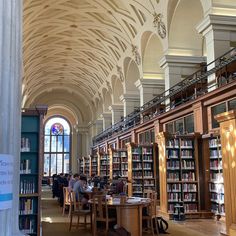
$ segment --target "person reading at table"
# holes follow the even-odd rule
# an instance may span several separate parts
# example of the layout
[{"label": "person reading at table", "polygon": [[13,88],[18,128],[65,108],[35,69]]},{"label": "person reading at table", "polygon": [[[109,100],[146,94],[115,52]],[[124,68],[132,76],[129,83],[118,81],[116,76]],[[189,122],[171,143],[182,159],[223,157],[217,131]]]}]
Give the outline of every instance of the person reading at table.
[{"label": "person reading at table", "polygon": [[88,203],[88,194],[86,192],[87,187],[86,186],[86,177],[82,176],[80,176],[80,179],[74,184],[73,191],[75,192],[76,196],[76,200],[81,202],[81,203],[83,206],[83,208],[86,208]]}]

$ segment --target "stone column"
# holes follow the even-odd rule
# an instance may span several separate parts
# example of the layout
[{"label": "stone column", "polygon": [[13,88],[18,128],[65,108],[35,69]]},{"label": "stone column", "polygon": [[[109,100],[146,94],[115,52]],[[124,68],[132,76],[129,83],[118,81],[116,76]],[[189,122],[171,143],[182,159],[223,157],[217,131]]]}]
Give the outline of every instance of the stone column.
[{"label": "stone column", "polygon": [[217,58],[224,54],[226,52],[230,50],[231,44],[230,46],[231,41],[236,41],[236,16],[214,15],[210,15],[209,13],[197,27],[198,32],[202,34],[205,38],[206,42],[207,64],[213,61]]},{"label": "stone column", "polygon": [[78,127],[78,149],[79,157],[86,156],[88,156],[89,152],[88,137],[88,129],[85,127]]},{"label": "stone column", "polygon": [[135,86],[139,89],[140,93],[140,106],[142,106],[146,103],[151,100],[158,95],[164,92],[165,90],[165,80],[163,79],[140,79],[135,82]]},{"label": "stone column", "polygon": [[201,62],[202,63],[206,61],[205,57],[184,56],[174,55],[166,55],[161,59],[160,64],[160,65],[165,71],[165,90],[167,90],[188,76],[200,69]]},{"label": "stone column", "polygon": [[113,125],[121,120],[121,119],[124,114],[124,108],[122,104],[113,104],[113,105],[109,107],[110,112],[111,110],[112,116],[112,125]]},{"label": "stone column", "polygon": [[112,114],[110,113],[105,113],[101,114],[101,117],[103,121],[103,130],[105,130],[111,126],[112,124]]},{"label": "stone column", "polygon": [[94,136],[97,135],[103,131],[103,120],[100,118],[96,120],[94,124],[95,128],[95,132]]},{"label": "stone column", "polygon": [[78,163],[79,165],[78,160],[79,156],[78,149],[78,124],[75,124],[73,128],[72,137],[72,146],[71,151],[72,149],[71,156],[71,166],[70,168],[73,174],[78,172],[79,168]]},{"label": "stone column", "polygon": [[11,209],[4,210],[0,210],[0,234],[6,236],[11,236],[22,235],[19,231],[18,217],[19,213],[19,192],[20,148],[21,124],[21,87],[22,83],[21,79],[22,77],[21,73],[22,63],[22,50],[21,52],[22,44],[22,0],[2,0],[0,3],[0,78],[0,105],[1,103],[0,112],[0,138],[1,142],[0,149],[0,153],[13,155],[14,160],[13,183],[13,203]]},{"label": "stone column", "polygon": [[136,107],[140,107],[140,99],[138,94],[124,94],[120,96],[120,100],[123,102],[124,110],[124,117],[133,112]]},{"label": "stone column", "polygon": [[[168,95],[169,94],[167,90],[174,86],[176,84],[180,82],[185,78],[200,69],[200,65],[206,60],[205,57],[184,56],[174,55],[166,55],[161,59],[160,64],[160,65],[165,71],[165,87],[166,95]],[[167,109],[170,102],[168,99],[166,102]]]},{"label": "stone column", "polygon": [[[213,62],[214,60],[230,50],[231,44],[230,46],[231,41],[236,41],[236,16],[214,15],[208,14],[203,20],[197,27],[198,32],[202,34],[205,38],[206,44],[206,48],[207,64]],[[217,87],[215,74],[211,74],[213,75],[208,76],[208,83],[209,91],[213,90]],[[215,67],[215,63],[208,66],[208,71],[209,70]]]}]

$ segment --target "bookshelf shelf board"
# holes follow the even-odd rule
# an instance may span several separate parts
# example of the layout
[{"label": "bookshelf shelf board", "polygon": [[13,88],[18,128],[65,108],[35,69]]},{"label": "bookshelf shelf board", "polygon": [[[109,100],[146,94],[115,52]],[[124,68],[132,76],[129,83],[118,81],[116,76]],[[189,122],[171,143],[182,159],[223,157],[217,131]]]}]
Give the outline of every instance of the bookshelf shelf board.
[{"label": "bookshelf shelf board", "polygon": [[37,197],[40,195],[38,193],[35,193],[31,194],[19,194],[19,197]]}]

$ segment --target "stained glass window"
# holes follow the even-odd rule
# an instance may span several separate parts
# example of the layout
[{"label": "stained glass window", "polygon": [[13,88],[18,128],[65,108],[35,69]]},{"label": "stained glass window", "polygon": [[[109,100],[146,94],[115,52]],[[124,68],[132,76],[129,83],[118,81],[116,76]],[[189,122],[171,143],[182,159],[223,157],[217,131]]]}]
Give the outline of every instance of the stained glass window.
[{"label": "stained glass window", "polygon": [[69,173],[70,167],[70,155],[71,157],[70,151],[71,133],[71,129],[69,123],[64,119],[60,117],[53,117],[46,122],[45,127],[44,153],[44,176],[51,176],[54,174]]}]

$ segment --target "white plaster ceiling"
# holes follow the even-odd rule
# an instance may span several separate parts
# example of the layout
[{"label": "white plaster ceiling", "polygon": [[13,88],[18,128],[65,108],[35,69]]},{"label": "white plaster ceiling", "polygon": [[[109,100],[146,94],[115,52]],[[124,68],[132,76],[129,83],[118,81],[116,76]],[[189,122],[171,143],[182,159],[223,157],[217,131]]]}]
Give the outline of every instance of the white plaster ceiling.
[{"label": "white plaster ceiling", "polygon": [[28,97],[37,96],[45,91],[53,92],[53,90],[59,87],[70,93],[71,85],[79,95],[88,100],[95,100],[95,96],[109,77],[112,70],[116,70],[117,62],[121,57],[127,48],[131,47],[132,40],[137,33],[138,29],[145,21],[145,12],[148,8],[152,10],[153,4],[158,4],[158,0],[145,0],[146,4],[141,0],[24,0],[24,23],[23,34],[24,76],[23,80],[24,88],[24,93]]}]

